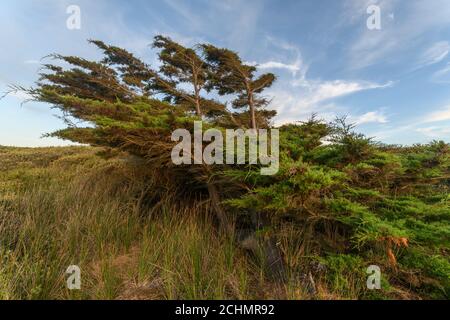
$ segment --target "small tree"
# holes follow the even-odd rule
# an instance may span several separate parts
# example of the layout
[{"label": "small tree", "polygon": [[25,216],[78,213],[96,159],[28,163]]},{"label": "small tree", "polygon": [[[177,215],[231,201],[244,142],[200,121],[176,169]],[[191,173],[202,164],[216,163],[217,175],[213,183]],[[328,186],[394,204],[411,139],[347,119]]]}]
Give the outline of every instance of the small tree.
[{"label": "small tree", "polygon": [[270,73],[263,74],[256,78],[255,74],[257,70],[255,66],[244,64],[238,54],[230,50],[218,48],[212,45],[202,45],[207,62],[209,62],[211,71],[211,81],[209,87],[217,89],[220,95],[232,94],[236,94],[237,98],[233,102],[233,106],[239,109],[244,108],[248,108],[249,118],[249,124],[251,128],[256,129],[260,126],[268,126],[268,120],[277,114],[273,111],[261,111],[258,118],[257,111],[268,105],[268,100],[260,96],[263,91],[271,86],[276,79],[274,74]]},{"label": "small tree", "polygon": [[[165,36],[157,35],[154,40],[153,46],[161,50],[158,55],[162,64],[159,71],[159,77],[155,78],[150,87],[161,93],[165,94],[168,101],[178,104],[185,104],[192,106],[198,116],[208,115],[210,117],[216,114],[223,114],[225,110],[225,106],[211,99],[205,99],[201,94],[208,84],[208,67],[206,63],[194,48],[187,48]],[[189,85],[192,91],[188,92],[178,87],[183,84]]]}]

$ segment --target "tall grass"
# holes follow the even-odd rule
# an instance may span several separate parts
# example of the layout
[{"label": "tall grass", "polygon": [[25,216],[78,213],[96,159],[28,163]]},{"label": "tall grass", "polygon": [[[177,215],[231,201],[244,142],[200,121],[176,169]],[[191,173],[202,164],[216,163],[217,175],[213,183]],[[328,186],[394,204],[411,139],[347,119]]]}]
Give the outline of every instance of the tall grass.
[{"label": "tall grass", "polygon": [[[265,279],[263,269],[236,246],[231,239],[220,236],[199,208],[179,208],[164,202],[157,210],[145,210],[140,206],[139,194],[145,183],[123,160],[104,160],[95,155],[97,150],[90,148],[76,148],[70,152],[65,149],[49,149],[41,154],[49,153],[54,156],[38,157],[36,150],[1,150],[0,161],[5,167],[0,176],[2,183],[0,189],[0,299],[208,299],[301,298],[303,293],[274,285]],[[81,268],[81,290],[68,290],[66,283],[66,268],[72,264]],[[6,166],[8,162],[16,165]]]}]

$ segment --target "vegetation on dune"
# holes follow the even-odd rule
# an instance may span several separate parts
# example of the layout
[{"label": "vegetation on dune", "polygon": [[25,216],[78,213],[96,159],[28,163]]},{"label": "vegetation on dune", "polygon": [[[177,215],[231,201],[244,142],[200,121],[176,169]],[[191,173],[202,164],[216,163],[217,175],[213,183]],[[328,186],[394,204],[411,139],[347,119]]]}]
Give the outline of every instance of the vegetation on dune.
[{"label": "vegetation on dune", "polygon": [[[56,152],[1,149],[2,183],[0,244],[6,258],[0,273],[8,297],[113,298],[122,297],[127,283],[152,292],[147,298],[377,298],[448,298],[450,291],[449,241],[450,237],[450,145],[440,141],[408,147],[382,145],[358,133],[343,118],[327,124],[314,116],[308,121],[280,127],[280,170],[274,176],[261,176],[259,165],[174,165],[171,160],[171,132],[181,127],[193,132],[194,121],[203,120],[203,127],[224,129],[269,128],[275,112],[268,109],[262,92],[276,80],[273,74],[258,75],[257,67],[244,64],[236,52],[207,45],[186,48],[165,37],[157,36],[154,43],[162,63],[158,71],[123,49],[92,41],[106,56],[100,63],[76,57],[53,56],[73,67],[65,69],[59,65],[47,64],[36,87],[27,90],[36,100],[49,103],[64,112],[69,127],[51,135],[97,147],[60,149]],[[77,259],[90,273],[86,291],[71,294],[63,288],[61,267]],[[368,290],[366,286],[366,268],[376,264],[382,269],[382,290]],[[124,270],[115,269],[118,256],[127,262]],[[23,153],[29,163],[12,164]],[[88,122],[85,128],[76,127],[72,119]],[[226,104],[210,97],[214,94],[230,100]]]},{"label": "vegetation on dune", "polygon": [[[125,155],[112,159],[104,159],[101,149],[84,147],[38,149],[0,148],[0,163],[4,164],[0,176],[0,248],[2,260],[0,266],[0,299],[231,299],[306,298],[299,287],[287,287],[266,282],[263,269],[247,258],[244,251],[235,246],[232,239],[216,233],[209,217],[207,207],[198,203],[190,207],[181,207],[169,197],[158,206],[143,206],[143,196],[147,189],[150,176],[142,174],[144,167],[138,163],[130,164]],[[67,289],[65,272],[68,266],[75,264],[81,267],[81,291]]]}]

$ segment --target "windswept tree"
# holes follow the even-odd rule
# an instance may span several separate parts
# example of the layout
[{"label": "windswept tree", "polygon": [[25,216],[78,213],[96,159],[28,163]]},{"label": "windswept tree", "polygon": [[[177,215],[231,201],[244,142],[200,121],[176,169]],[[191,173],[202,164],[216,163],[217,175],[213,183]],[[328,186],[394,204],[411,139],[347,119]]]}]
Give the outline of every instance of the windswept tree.
[{"label": "windswept tree", "polygon": [[240,115],[244,122],[247,120],[247,125],[254,129],[261,127],[267,127],[271,118],[276,115],[275,111],[268,111],[263,109],[268,103],[267,99],[260,95],[267,88],[271,87],[276,78],[274,74],[270,73],[263,74],[258,77],[256,76],[257,68],[256,66],[245,64],[241,59],[237,53],[228,49],[218,48],[209,44],[204,44],[202,47],[211,70],[211,80],[209,86],[210,89],[217,89],[220,95],[226,95],[230,94],[238,96],[233,101],[233,107],[237,109],[247,108],[247,110]]},{"label": "windswept tree", "polygon": [[225,105],[213,99],[209,99],[201,94],[206,93],[205,89],[207,85],[209,76],[207,64],[197,52],[195,48],[187,48],[167,37],[159,35],[154,38],[153,47],[159,49],[158,56],[161,63],[159,70],[155,70],[122,48],[107,45],[100,41],[89,41],[102,49],[106,57],[101,62],[107,65],[112,66],[120,72],[123,82],[134,89],[138,89],[140,93],[149,96],[157,94],[162,94],[165,101],[188,111],[193,111],[197,116],[201,117],[206,116],[211,120],[216,116],[229,114],[225,109]]},{"label": "windswept tree", "polygon": [[[159,70],[154,69],[131,53],[121,48],[108,45],[100,41],[89,41],[103,51],[104,58],[99,61],[91,61],[74,56],[52,55],[54,59],[62,63],[52,63],[46,64],[35,87],[26,91],[36,100],[48,103],[62,111],[69,126],[50,135],[81,143],[104,147],[129,153],[142,159],[148,164],[150,170],[162,177],[158,187],[180,193],[193,199],[208,197],[211,209],[225,232],[232,233],[230,219],[221,204],[221,196],[226,178],[219,176],[215,167],[206,165],[176,166],[171,162],[171,151],[175,143],[170,138],[175,129],[184,128],[192,132],[194,123],[200,115],[204,120],[204,127],[233,128],[237,126],[232,115],[226,110],[225,105],[207,97],[208,92],[213,89],[212,82],[217,80],[209,63],[193,49],[186,48],[165,37],[159,36],[155,38],[154,46],[160,50],[159,54],[162,64]],[[73,119],[82,121],[74,124]],[[89,125],[79,127],[80,123]]]},{"label": "windswept tree", "polygon": [[176,126],[173,120],[176,114],[181,115],[183,111],[151,97],[151,93],[148,89],[148,82],[157,75],[149,66],[124,49],[106,45],[100,41],[90,41],[104,51],[104,58],[99,62],[91,61],[81,58],[72,56],[52,55],[54,59],[67,63],[71,68],[64,68],[57,64],[45,64],[36,87],[28,90],[35,100],[49,103],[61,111],[69,124],[72,118],[93,124],[91,126],[81,127],[71,125],[65,129],[52,133],[52,135],[77,142],[112,147],[135,146],[128,151],[142,154],[143,151],[131,150],[139,146],[138,141],[145,141],[154,140],[158,135],[165,136],[164,132],[172,126]]},{"label": "windswept tree", "polygon": [[[89,42],[95,45],[102,50],[105,56],[100,63],[104,66],[114,70],[116,70],[114,76],[121,78],[121,82],[126,86],[128,91],[136,91],[136,94],[148,97],[152,94],[148,85],[150,80],[158,77],[157,73],[148,65],[124,49],[114,46],[110,46],[99,40],[90,40]],[[60,56],[59,58],[65,59]],[[70,61],[65,61],[68,62],[72,64]]]},{"label": "windswept tree", "polygon": [[196,114],[201,117],[205,115],[210,117],[214,115],[222,114],[226,111],[224,105],[212,99],[207,99],[202,96],[202,91],[204,91],[209,81],[208,65],[197,52],[195,48],[187,48],[167,37],[159,35],[154,38],[153,47],[160,49],[158,55],[162,64],[159,71],[160,76],[153,80],[151,87],[161,93],[165,94],[167,100],[178,105],[186,105],[195,110]]},{"label": "windswept tree", "polygon": [[[256,165],[175,165],[171,158],[171,152],[176,143],[170,138],[175,129],[185,129],[193,133],[194,123],[202,116],[204,128],[215,128],[221,130],[239,127],[248,127],[248,114],[252,114],[252,128],[266,126],[268,117],[256,115],[255,109],[263,106],[264,101],[256,96],[273,83],[274,75],[268,74],[254,80],[257,67],[244,65],[233,67],[220,57],[218,65],[214,63],[210,52],[199,50],[200,56],[195,50],[185,48],[165,37],[156,37],[154,45],[160,50],[159,56],[163,65],[157,71],[126,50],[97,41],[90,41],[103,51],[104,58],[97,62],[76,57],[57,55],[52,57],[65,63],[47,64],[36,86],[26,91],[36,100],[45,102],[62,111],[69,124],[68,128],[55,132],[50,135],[80,143],[106,147],[113,151],[132,155],[145,165],[141,173],[148,177],[148,190],[152,190],[147,204],[156,207],[165,201],[187,208],[191,206],[209,213],[218,222],[219,230],[231,237],[239,233],[238,240],[243,243],[250,235],[254,241],[259,223],[250,221],[250,232],[236,232],[233,220],[238,218],[238,212],[224,206],[224,199],[237,197],[251,189],[244,183],[236,183],[237,172],[246,173]],[[248,104],[253,113],[245,112],[230,114],[224,105],[207,98],[207,94],[216,89],[222,94],[237,95],[233,106],[242,107]],[[267,251],[267,261],[271,269],[284,269],[276,267],[283,263],[274,241],[270,240],[261,250]],[[249,216],[256,213],[246,209],[239,214]],[[261,252],[260,248],[250,247],[255,254]],[[233,52],[234,62],[242,60]],[[82,121],[75,124],[70,122],[73,118]],[[90,124],[83,127],[78,126],[87,122]],[[224,85],[219,84],[223,79]]]}]

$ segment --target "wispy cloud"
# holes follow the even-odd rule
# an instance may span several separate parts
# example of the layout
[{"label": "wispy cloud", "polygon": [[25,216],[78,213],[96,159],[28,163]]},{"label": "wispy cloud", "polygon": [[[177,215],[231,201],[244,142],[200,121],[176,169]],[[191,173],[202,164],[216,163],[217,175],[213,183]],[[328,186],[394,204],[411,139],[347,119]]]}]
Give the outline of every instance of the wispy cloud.
[{"label": "wispy cloud", "polygon": [[371,111],[359,116],[355,118],[355,123],[359,125],[370,123],[387,123],[388,121],[386,116],[383,112],[379,111]]},{"label": "wispy cloud", "polygon": [[432,75],[432,81],[439,83],[450,83],[450,63],[448,63],[445,67],[440,70],[439,70]]},{"label": "wispy cloud", "polygon": [[278,38],[268,35],[267,37],[266,35],[266,40],[270,43],[277,47],[286,51],[290,51],[296,53],[294,54],[300,55],[300,48],[296,45],[282,39]]},{"label": "wispy cloud", "polygon": [[259,69],[284,69],[291,72],[292,76],[295,78],[304,79],[308,70],[308,65],[306,65],[304,61],[299,47],[286,41],[269,36],[266,36],[266,39],[269,44],[273,46],[277,49],[288,53],[287,55],[291,57],[285,61],[290,60],[290,62],[282,62],[271,60],[258,64]]},{"label": "wispy cloud", "polygon": [[446,58],[450,51],[450,46],[449,42],[445,41],[441,41],[434,44],[423,53],[421,58],[418,64],[418,68],[434,64],[441,62],[444,58]]},{"label": "wispy cloud", "polygon": [[450,136],[450,129],[449,127],[431,126],[433,127],[429,127],[417,128],[416,131],[423,134],[428,137],[433,138],[439,138],[445,136]]},{"label": "wispy cloud", "polygon": [[425,123],[438,122],[443,121],[450,120],[450,105],[433,112],[432,112],[426,116],[423,122]]},{"label": "wispy cloud", "polygon": [[450,139],[450,105],[420,117],[415,117],[402,124],[398,123],[387,126],[380,130],[370,135],[373,136],[377,139],[387,141],[385,140],[397,141],[399,136],[416,136],[415,142],[419,142],[419,140],[425,143],[429,141],[430,138],[437,139]]},{"label": "wispy cloud", "polygon": [[[273,99],[273,107],[279,111],[280,115],[277,119],[277,124],[301,120],[313,112],[318,112],[335,115],[339,110],[334,104],[330,104],[333,100],[362,91],[387,88],[393,85],[393,81],[385,84],[380,84],[363,81],[347,81],[343,80],[325,81],[304,79],[299,83],[295,82],[290,85],[299,89],[290,91],[290,88],[280,89],[271,92]],[[376,122],[384,122],[388,121],[379,114],[370,112],[359,119],[359,123]]]},{"label": "wispy cloud", "polygon": [[189,24],[193,27],[199,27],[202,20],[197,15],[193,13],[191,9],[187,6],[185,1],[173,0],[164,0],[165,3],[173,10],[183,18],[186,19]]},{"label": "wispy cloud", "polygon": [[[350,68],[354,69],[358,69],[366,67],[378,62],[389,53],[398,48],[398,34],[403,32],[400,27],[393,28],[394,20],[383,19],[394,11],[397,0],[382,0],[378,1],[372,0],[347,0],[346,11],[344,17],[348,18],[349,23],[353,25],[357,22],[361,24],[361,32],[354,42],[349,46]],[[370,4],[375,4],[379,6],[381,14],[381,30],[370,30],[366,28],[366,20],[368,17],[366,10]]]},{"label": "wispy cloud", "polygon": [[[416,46],[425,33],[436,28],[442,28],[450,25],[450,7],[447,0],[421,1],[409,1],[405,6],[405,3],[397,0],[381,0],[377,1],[369,0],[352,0],[348,2],[354,5],[347,5],[348,16],[355,16],[356,12],[359,18],[358,22],[362,25],[367,17],[365,10],[369,4],[374,3],[380,6],[382,18],[382,26],[381,30],[370,30],[362,27],[361,32],[349,49],[349,55],[352,68],[358,69],[370,66],[381,62],[399,53],[405,52],[412,47]],[[434,63],[443,59],[446,49],[445,43],[443,42],[438,44],[425,53],[426,57],[422,63]],[[400,18],[388,19],[390,14],[399,10],[400,3],[402,5]]]},{"label": "wispy cloud", "polygon": [[392,86],[395,82],[391,81],[384,84],[373,83],[366,81],[358,81],[336,80],[331,81],[309,80],[306,79],[301,81],[292,81],[293,86],[303,87],[309,91],[310,95],[306,100],[311,104],[347,95],[366,90],[387,88]]},{"label": "wispy cloud", "polygon": [[298,61],[297,61],[293,63],[286,63],[275,61],[269,61],[261,63],[253,62],[247,62],[247,64],[257,66],[259,70],[274,69],[283,69],[288,71],[292,73],[293,77],[294,76],[301,70],[301,63],[299,59]]},{"label": "wispy cloud", "polygon": [[[309,65],[303,61],[300,48],[288,42],[270,37],[267,37],[268,41],[277,47],[297,57],[293,62],[280,62],[270,61],[259,64],[259,68],[263,69],[268,68],[277,68],[292,71],[293,79],[281,79],[281,84],[267,93],[272,97],[272,107],[278,111],[278,115],[276,119],[276,124],[281,124],[303,120],[314,112],[319,112],[321,117],[329,119],[335,117],[338,112],[347,113],[347,110],[334,104],[333,101],[339,98],[367,90],[381,89],[390,87],[394,85],[394,81],[389,81],[385,83],[377,83],[369,81],[359,80],[346,80],[342,79],[332,80],[311,79],[308,76]],[[360,123],[374,122],[387,122],[383,115],[378,113],[369,113],[358,119]]]}]

